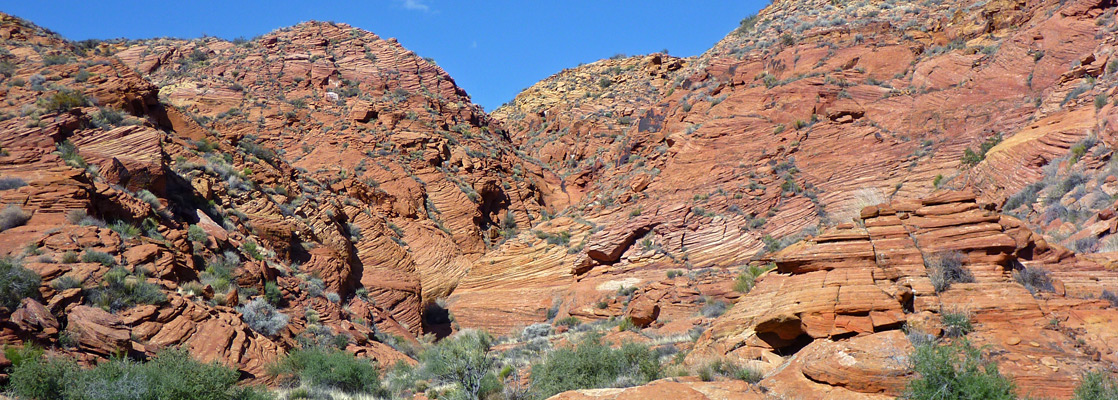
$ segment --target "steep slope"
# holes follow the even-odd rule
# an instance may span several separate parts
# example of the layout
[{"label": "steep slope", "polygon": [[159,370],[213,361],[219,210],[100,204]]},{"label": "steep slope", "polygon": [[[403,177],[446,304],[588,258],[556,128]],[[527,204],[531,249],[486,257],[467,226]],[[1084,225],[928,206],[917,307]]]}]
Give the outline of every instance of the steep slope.
[{"label": "steep slope", "polygon": [[412,247],[436,251],[410,252],[420,277],[426,303],[447,295],[471,263],[500,238],[501,226],[530,225],[546,208],[542,170],[517,158],[504,135],[440,67],[401,47],[394,39],[384,40],[374,34],[342,24],[311,22],[265,35],[251,42],[236,44],[214,39],[191,41],[153,40],[127,46],[115,55],[161,86],[161,95],[223,138],[239,141],[247,140],[276,150],[277,155],[323,182],[352,177],[388,195],[378,202],[389,222],[402,229],[401,239]]},{"label": "steep slope", "polygon": [[[562,262],[569,270],[509,259],[509,268],[474,269],[450,301],[458,318],[488,325],[471,314],[474,298],[492,297],[491,281],[530,292],[531,282],[513,283],[505,277],[551,274],[550,286],[561,289],[600,275],[607,281],[635,269],[710,268],[720,272],[856,216],[863,206],[891,199],[917,199],[940,187],[972,187],[987,201],[1001,203],[1019,190],[1043,178],[1046,165],[1051,186],[1064,180],[1072,163],[1092,182],[1063,201],[1064,206],[1105,184],[1112,147],[1106,144],[1114,132],[1112,96],[1118,74],[1106,70],[1114,44],[1114,6],[1107,2],[963,2],[911,4],[780,1],[750,19],[707,52],[667,75],[645,74],[632,66],[619,81],[652,76],[650,80],[603,87],[589,77],[608,76],[608,63],[652,66],[652,62],[614,60],[580,67],[543,81],[494,114],[507,118],[513,139],[551,131],[558,143],[588,143],[590,147],[626,149],[622,152],[605,151],[601,164],[586,156],[577,166],[551,165],[561,176],[593,176],[582,186],[597,188],[564,213],[588,220],[598,231]],[[1096,214],[1111,203],[1092,195],[1093,210],[1085,210],[1052,241],[1071,246],[1088,227],[1097,240],[1111,232]],[[625,129],[586,110],[613,110],[610,106],[645,110]],[[544,315],[535,297],[509,307],[534,311],[516,315],[524,325]],[[542,160],[553,160],[547,148],[521,139],[523,152]],[[1067,162],[1077,143],[1091,136],[1091,148],[1079,163]],[[1039,212],[1013,211],[1038,227],[1045,205],[1035,204]],[[517,252],[515,257],[542,258],[542,252]],[[592,101],[569,101],[580,93],[591,93]],[[634,88],[659,88],[633,97]],[[986,153],[980,145],[1004,140]],[[964,160],[968,149],[977,155]]]},{"label": "steep slope", "polygon": [[474,261],[517,225],[527,225],[547,212],[545,171],[525,168],[502,131],[436,65],[368,32],[334,24],[306,23],[237,45],[212,39],[131,41],[74,44],[16,17],[2,18],[4,98],[0,160],[4,229],[0,231],[0,250],[40,276],[38,295],[2,308],[0,343],[33,343],[54,348],[86,362],[122,352],[143,358],[169,346],[184,346],[203,361],[217,360],[238,368],[246,378],[262,379],[267,365],[289,349],[304,343],[329,343],[389,365],[407,357],[386,343],[408,352],[420,334],[448,332],[450,323],[435,302],[450,292]]}]

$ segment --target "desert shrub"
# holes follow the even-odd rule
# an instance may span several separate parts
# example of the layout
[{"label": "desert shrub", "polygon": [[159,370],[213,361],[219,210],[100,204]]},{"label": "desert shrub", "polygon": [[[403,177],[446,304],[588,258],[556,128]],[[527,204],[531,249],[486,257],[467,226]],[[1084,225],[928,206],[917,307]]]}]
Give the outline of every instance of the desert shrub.
[{"label": "desert shrub", "polygon": [[134,238],[140,235],[141,233],[140,229],[135,226],[128,223],[124,221],[118,220],[109,224],[109,228],[119,234],[121,238],[126,240]]},{"label": "desert shrub", "polygon": [[20,362],[13,370],[11,377],[11,390],[18,398],[31,400],[48,399],[77,400],[112,399],[165,400],[209,399],[222,400],[271,398],[266,393],[236,384],[239,377],[238,371],[217,363],[204,364],[193,359],[184,349],[170,349],[161,352],[149,362],[142,363],[122,358],[113,358],[87,370],[80,369],[74,360],[58,357],[38,357]]},{"label": "desert shrub", "polygon": [[969,147],[964,150],[964,154],[961,158],[961,163],[966,166],[974,166],[984,160],[988,151],[994,147],[1002,141],[1002,134],[998,134],[987,138],[979,146],[978,150],[973,150]]},{"label": "desert shrub", "polygon": [[76,146],[68,140],[65,140],[57,145],[57,152],[67,165],[75,168],[84,169],[88,166],[84,159],[80,154]]},{"label": "desert shrub", "polygon": [[136,193],[136,197],[142,201],[150,205],[153,209],[157,210],[161,208],[162,206],[157,196],[144,188]]},{"label": "desert shrub", "polygon": [[45,99],[40,100],[40,105],[45,109],[49,111],[64,112],[73,108],[85,106],[89,104],[89,100],[80,92],[72,90],[65,89],[54,93]]},{"label": "desert shrub", "polygon": [[264,255],[261,251],[260,247],[254,242],[249,241],[242,245],[241,250],[251,258],[257,260],[264,260]]},{"label": "desert shrub", "polygon": [[941,319],[944,327],[944,335],[948,337],[956,337],[963,336],[973,331],[973,326],[971,322],[971,314],[962,310],[944,310],[941,315]]},{"label": "desert shrub", "polygon": [[265,298],[270,304],[275,305],[281,305],[284,301],[283,293],[275,282],[270,281],[265,283],[264,290],[264,294]]},{"label": "desert shrub", "polygon": [[80,371],[76,363],[71,360],[57,357],[43,357],[40,352],[36,358],[23,360],[14,364],[9,379],[9,390],[19,398],[27,400],[49,400],[58,399],[60,394],[65,393],[71,384],[73,379]]},{"label": "desert shrub", "polygon": [[541,362],[532,367],[530,375],[533,389],[540,398],[545,398],[567,390],[639,385],[657,379],[661,376],[659,356],[648,348],[638,344],[628,343],[616,349],[611,348],[601,342],[600,336],[593,335],[582,340],[573,348],[561,348],[552,352]]},{"label": "desert shrub", "polygon": [[62,263],[70,264],[75,263],[79,261],[79,256],[77,252],[71,251],[67,251],[63,253],[61,260]]},{"label": "desert shrub", "polygon": [[60,291],[73,288],[78,288],[82,287],[82,281],[79,279],[71,275],[65,275],[54,280],[49,285],[56,290]]},{"label": "desert shrub", "polygon": [[91,290],[87,297],[90,303],[108,311],[113,312],[129,308],[138,304],[158,304],[166,301],[166,296],[158,285],[146,281],[146,274],[138,268],[136,273],[131,273],[123,267],[114,267],[104,274],[101,285]]},{"label": "desert shrub", "polygon": [[742,293],[748,293],[752,289],[755,284],[755,277],[750,274],[746,273],[740,273],[735,279],[733,286],[733,290]]},{"label": "desert shrub", "polygon": [[8,190],[15,189],[21,187],[26,186],[26,182],[22,179],[17,177],[4,177],[0,179],[0,190]]},{"label": "desert shrub", "polygon": [[545,337],[549,336],[552,332],[552,326],[546,323],[538,323],[525,327],[522,331],[520,337],[521,341],[529,341],[536,338]]},{"label": "desert shrub", "polygon": [[273,336],[287,325],[289,317],[279,311],[271,304],[262,298],[258,298],[251,301],[247,304],[238,308],[242,315],[243,320],[255,331],[268,336]]},{"label": "desert shrub", "polygon": [[1025,267],[1019,270],[1013,272],[1014,279],[1020,284],[1034,294],[1038,291],[1043,291],[1052,292],[1055,290],[1049,276],[1049,272],[1042,267],[1037,266],[1033,267]]},{"label": "desert shrub", "polygon": [[204,229],[203,229],[197,225],[190,225],[187,230],[187,235],[189,240],[193,242],[200,243],[208,243],[208,236]]},{"label": "desert shrub", "polygon": [[1050,187],[1048,192],[1045,197],[1046,202],[1050,204],[1058,203],[1061,198],[1076,187],[1087,182],[1089,179],[1081,173],[1076,172],[1070,174],[1066,177]]},{"label": "desert shrub", "polygon": [[760,266],[754,265],[746,267],[743,270],[735,279],[732,289],[740,293],[748,293],[755,285],[756,278],[765,272],[766,272],[776,267],[772,264],[765,266]]},{"label": "desert shrub", "polygon": [[12,204],[0,211],[0,232],[16,227],[24,225],[30,218],[30,214],[26,212],[21,208],[19,206]]},{"label": "desert shrub", "polygon": [[324,281],[318,278],[310,278],[302,283],[303,289],[306,293],[308,297],[317,297],[323,294],[325,289],[325,285]]},{"label": "desert shrub", "polygon": [[572,316],[569,316],[558,320],[554,322],[556,326],[566,326],[572,328],[581,325],[582,321],[576,317]]},{"label": "desert shrub", "polygon": [[20,303],[23,298],[37,298],[39,293],[38,289],[41,284],[41,277],[35,272],[25,268],[16,260],[8,258],[0,258],[0,307],[5,307],[13,311]]},{"label": "desert shrub", "polygon": [[1039,191],[1044,189],[1044,182],[1038,182],[1027,186],[1017,193],[1008,198],[1003,207],[1005,211],[1014,210],[1024,205],[1027,206],[1032,206],[1037,200]]},{"label": "desert shrub", "polygon": [[927,261],[926,266],[930,278],[936,292],[938,293],[948,289],[952,283],[967,283],[974,282],[974,278],[970,271],[962,267],[963,254],[956,252],[950,252],[937,255]]},{"label": "desert shrub", "polygon": [[1073,242],[1071,247],[1078,253],[1086,253],[1095,252],[1098,246],[1098,237],[1094,236],[1088,236],[1076,240]]},{"label": "desert shrub", "polygon": [[117,110],[106,108],[99,108],[98,112],[92,115],[91,122],[95,127],[107,130],[119,125],[124,121],[124,113]]},{"label": "desert shrub", "polygon": [[711,381],[718,377],[722,377],[734,379],[739,379],[751,383],[757,383],[763,378],[763,374],[756,370],[746,367],[739,366],[731,361],[720,359],[714,359],[700,366],[697,373],[701,380],[706,381]]},{"label": "desert shrub", "polygon": [[995,363],[985,359],[980,351],[963,339],[953,344],[930,343],[916,346],[911,358],[914,370],[918,376],[909,382],[904,398],[915,400],[983,399],[996,400],[1007,400],[1016,399],[1013,382],[1000,374]]},{"label": "desert shrub", "polygon": [[106,267],[111,267],[116,265],[116,260],[110,255],[108,253],[87,249],[82,253],[81,260],[82,262],[91,263],[99,263]]},{"label": "desert shrub", "polygon": [[1101,371],[1094,371],[1086,373],[1082,378],[1079,385],[1075,390],[1073,400],[1109,400],[1118,399],[1118,382],[1111,376]]},{"label": "desert shrub", "polygon": [[238,143],[238,146],[247,153],[252,155],[270,164],[273,163],[276,157],[276,153],[272,150],[256,143],[255,138],[247,137]]},{"label": "desert shrub", "polygon": [[335,349],[317,347],[295,350],[282,360],[270,368],[270,374],[296,379],[305,385],[314,388],[329,388],[352,394],[386,395],[375,365],[367,360],[359,359],[350,353]]},{"label": "desert shrub", "polygon": [[16,68],[15,64],[9,61],[0,61],[0,75],[3,75],[5,77],[10,77],[15,74]]},{"label": "desert shrub", "polygon": [[717,317],[725,313],[725,312],[729,307],[727,303],[723,301],[715,301],[711,302],[707,302],[701,310],[701,313],[704,317],[711,318]]},{"label": "desert shrub", "polygon": [[208,260],[206,264],[206,268],[200,275],[200,281],[213,287],[215,291],[224,292],[229,288],[232,281],[235,269],[240,265],[240,257],[234,251],[227,251],[220,255],[216,255]]},{"label": "desert shrub", "polygon": [[1103,290],[1099,297],[1110,302],[1113,307],[1118,307],[1118,294],[1115,293],[1108,290]]},{"label": "desert shrub", "polygon": [[637,325],[633,323],[632,319],[629,317],[625,317],[619,322],[618,326],[618,330],[623,332],[624,331],[628,331],[639,332],[641,328]]},{"label": "desert shrub", "polygon": [[739,35],[743,35],[751,31],[758,21],[760,19],[758,15],[752,14],[740,20],[739,27],[734,30],[733,34]]},{"label": "desert shrub", "polygon": [[[306,330],[302,332],[295,338],[300,347],[305,349],[314,348],[335,349],[342,350],[348,345],[350,336],[346,334],[337,334],[330,328],[316,323],[312,323],[307,326]],[[314,313],[313,317],[308,315],[308,321],[312,320],[317,321],[318,316]]]},{"label": "desert shrub", "polygon": [[423,363],[423,371],[437,381],[458,386],[467,399],[478,399],[483,391],[483,384],[487,376],[493,376],[492,367],[496,361],[487,354],[492,344],[492,337],[486,333],[473,330],[465,330],[441,341],[421,354],[420,358]]}]

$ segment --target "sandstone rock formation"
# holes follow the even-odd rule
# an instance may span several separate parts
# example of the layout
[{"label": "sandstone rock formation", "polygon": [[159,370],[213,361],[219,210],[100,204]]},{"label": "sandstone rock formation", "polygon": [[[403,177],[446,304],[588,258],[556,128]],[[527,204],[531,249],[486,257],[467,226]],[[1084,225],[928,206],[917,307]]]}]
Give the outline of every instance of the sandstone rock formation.
[{"label": "sandstone rock formation", "polygon": [[[386,365],[410,358],[391,346],[470,327],[505,335],[540,322],[628,320],[644,331],[615,333],[610,341],[700,337],[676,342],[692,366],[712,357],[735,359],[767,373],[760,383],[666,379],[635,388],[562,393],[558,398],[643,398],[661,394],[686,398],[884,398],[899,395],[913,372],[903,359],[913,349],[901,327],[944,334],[943,313],[970,312],[976,329],[966,336],[983,346],[1024,392],[1066,399],[1082,372],[1118,362],[1115,306],[1099,297],[1118,290],[1118,161],[1113,157],[1118,123],[1118,21],[1114,1],[958,1],[917,3],[776,1],[698,57],[679,58],[664,54],[618,57],[567,69],[527,89],[505,106],[488,115],[437,65],[396,42],[344,24],[308,22],[245,41],[162,39],[73,43],[17,17],[0,14],[0,179],[0,204],[28,217],[0,231],[0,252],[42,277],[38,295],[0,313],[0,344],[37,343],[89,363],[122,351],[142,358],[170,346],[186,347],[200,359],[234,365],[246,379],[266,383],[266,365],[307,340],[338,340],[346,350]],[[271,332],[243,312],[251,301],[272,303],[290,322]],[[943,286],[933,266],[957,261],[974,280]],[[143,302],[105,300],[111,284],[152,289]],[[1027,268],[1048,271],[1052,288],[1025,287],[1013,278]]]}]

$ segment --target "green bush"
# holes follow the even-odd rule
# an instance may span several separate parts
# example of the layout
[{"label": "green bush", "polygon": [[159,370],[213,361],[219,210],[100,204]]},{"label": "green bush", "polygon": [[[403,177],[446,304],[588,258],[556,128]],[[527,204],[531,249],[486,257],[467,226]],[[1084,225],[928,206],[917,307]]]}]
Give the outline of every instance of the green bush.
[{"label": "green bush", "polygon": [[118,233],[121,238],[126,240],[134,238],[140,235],[141,233],[140,229],[126,222],[118,220],[110,224],[109,227],[112,230]]},{"label": "green bush", "polygon": [[249,241],[243,244],[241,250],[251,258],[257,260],[263,260],[264,256],[260,249],[258,245],[254,242]]},{"label": "green bush", "polygon": [[276,283],[270,281],[265,283],[264,292],[265,298],[270,304],[278,306],[283,304],[284,300],[283,294]]},{"label": "green bush", "polygon": [[71,251],[67,251],[62,254],[61,262],[66,264],[70,264],[78,262],[80,258],[77,252]]},{"label": "green bush", "polygon": [[[574,316],[569,316],[558,320],[554,322],[556,326],[567,326],[568,328],[572,328],[578,326],[583,322],[580,319]],[[604,308],[603,306],[599,308]]]},{"label": "green bush", "polygon": [[99,263],[106,267],[111,267],[117,264],[115,258],[107,253],[93,250],[86,249],[82,254],[81,258],[82,262],[91,263]]},{"label": "green bush", "polygon": [[460,388],[462,394],[468,399],[477,400],[483,392],[487,378],[493,376],[492,368],[495,362],[488,354],[493,338],[486,333],[472,330],[466,330],[444,339],[420,355],[420,359],[423,363],[423,372],[439,381],[451,384]]},{"label": "green bush", "polygon": [[85,106],[89,104],[88,100],[81,92],[65,89],[54,93],[50,96],[42,100],[40,105],[48,111],[64,112],[73,108]]},{"label": "green bush", "polygon": [[0,307],[5,307],[12,311],[18,306],[23,298],[37,298],[39,294],[38,289],[41,284],[41,277],[35,272],[22,267],[18,261],[8,258],[0,258]]},{"label": "green bush", "polygon": [[240,265],[240,257],[234,251],[226,251],[223,255],[211,257],[206,264],[206,268],[200,275],[200,281],[204,284],[211,285],[216,292],[225,292],[229,287],[234,278],[235,269]]},{"label": "green bush", "polygon": [[573,348],[561,348],[554,351],[541,362],[533,366],[530,375],[533,389],[540,398],[546,398],[558,393],[570,390],[639,385],[657,379],[661,376],[659,357],[647,347],[632,343],[628,343],[616,349],[611,348],[601,342],[601,337],[595,335],[582,340]]},{"label": "green bush", "polygon": [[1104,372],[1098,371],[1092,371],[1084,375],[1074,393],[1075,395],[1074,400],[1109,400],[1118,399],[1118,381]]},{"label": "green bush", "polygon": [[187,235],[189,240],[193,242],[200,243],[204,244],[208,242],[208,236],[204,229],[203,229],[197,225],[190,225],[187,230]]},{"label": "green bush", "polygon": [[951,344],[933,343],[917,345],[912,356],[913,368],[919,377],[909,382],[904,398],[915,400],[949,400],[958,399],[1009,400],[1016,399],[1014,383],[1000,374],[995,363],[984,359],[981,350],[974,347],[964,339]]},{"label": "green bush", "polygon": [[965,149],[960,161],[963,165],[968,167],[976,165],[985,159],[985,157],[989,150],[994,147],[1002,141],[1002,134],[997,134],[997,135],[989,137],[981,144],[978,150],[973,150],[969,147]]},{"label": "green bush", "polygon": [[711,381],[718,376],[735,379],[739,379],[751,383],[757,383],[763,378],[763,374],[756,370],[746,367],[740,366],[733,362],[721,359],[715,359],[701,366],[698,371],[699,378],[704,381]]},{"label": "green bush", "polygon": [[948,337],[956,337],[965,335],[973,331],[973,326],[971,322],[971,316],[969,312],[958,310],[942,311],[941,317],[944,328],[944,335]]},{"label": "green bush", "polygon": [[170,349],[160,353],[151,361],[143,363],[121,358],[115,358],[87,370],[79,369],[75,361],[65,358],[40,356],[22,361],[14,367],[11,377],[10,389],[19,398],[28,400],[51,399],[75,400],[115,399],[164,400],[211,399],[263,399],[271,397],[253,388],[240,387],[236,385],[239,375],[237,371],[216,363],[204,364],[193,359],[184,349]]},{"label": "green bush", "polygon": [[58,155],[64,160],[66,164],[75,168],[85,169],[88,166],[84,159],[80,154],[76,146],[68,140],[65,140],[57,145]]},{"label": "green bush", "polygon": [[71,275],[65,275],[58,278],[51,282],[50,285],[53,288],[60,291],[73,288],[78,288],[82,287],[82,281],[79,279]]},{"label": "green bush", "polygon": [[108,311],[113,312],[131,307],[137,304],[158,304],[166,301],[166,296],[158,285],[147,282],[145,274],[139,270],[134,274],[130,273],[124,267],[114,267],[104,274],[101,285],[91,290],[87,297],[90,303]]},{"label": "green bush", "polygon": [[639,332],[641,328],[633,323],[631,318],[627,317],[623,318],[618,326],[618,330],[623,332],[624,331],[628,331]]},{"label": "green bush", "polygon": [[732,289],[740,293],[748,293],[755,285],[756,278],[765,272],[774,269],[776,265],[770,264],[765,266],[760,266],[754,265],[744,268],[735,280]]},{"label": "green bush", "polygon": [[76,363],[71,360],[55,357],[44,357],[40,355],[33,359],[26,359],[14,364],[10,375],[9,388],[18,398],[26,400],[37,400],[77,398],[64,395],[58,396],[69,391],[72,382],[79,371]]},{"label": "green bush", "polygon": [[334,389],[353,394],[361,393],[381,396],[386,394],[380,380],[376,366],[371,362],[357,358],[352,354],[340,350],[321,347],[296,349],[270,369],[270,373],[282,377],[293,378],[310,387]]}]

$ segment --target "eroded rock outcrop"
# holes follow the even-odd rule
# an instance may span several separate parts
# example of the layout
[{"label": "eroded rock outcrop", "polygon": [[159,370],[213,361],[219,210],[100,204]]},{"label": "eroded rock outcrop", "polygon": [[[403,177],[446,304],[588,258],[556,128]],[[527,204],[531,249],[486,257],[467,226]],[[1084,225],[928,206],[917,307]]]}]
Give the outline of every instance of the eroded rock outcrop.
[{"label": "eroded rock outcrop", "polygon": [[[1022,227],[1021,221],[991,211],[992,206],[978,203],[971,192],[941,192],[920,201],[899,201],[865,208],[862,225],[847,224],[791,246],[771,256],[777,270],[765,276],[701,337],[689,359],[725,355],[766,367],[769,374],[760,385],[776,395],[839,398],[865,398],[900,395],[912,373],[907,359],[912,347],[901,328],[940,333],[939,317],[947,313],[968,313],[976,330],[966,336],[977,344],[986,346],[1002,372],[1015,380],[1023,392],[1059,397],[1069,397],[1079,376],[1118,356],[1118,350],[1105,340],[1084,337],[1087,321],[1114,318],[1118,313],[1108,302],[1097,300],[1099,293],[1118,283],[1118,274],[1046,243],[1044,239]],[[1013,278],[1025,268],[1048,271],[1055,289],[1048,291],[1028,288]],[[944,285],[942,267],[954,261],[970,278]],[[1084,273],[1094,276],[1094,283],[1072,292],[1061,288]]]}]

